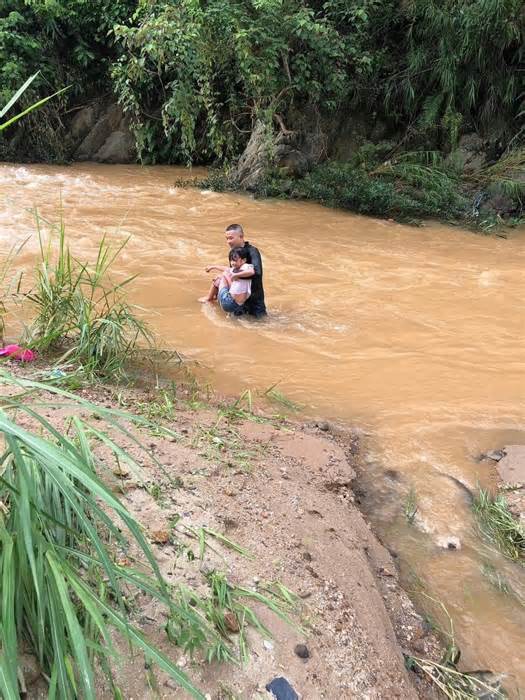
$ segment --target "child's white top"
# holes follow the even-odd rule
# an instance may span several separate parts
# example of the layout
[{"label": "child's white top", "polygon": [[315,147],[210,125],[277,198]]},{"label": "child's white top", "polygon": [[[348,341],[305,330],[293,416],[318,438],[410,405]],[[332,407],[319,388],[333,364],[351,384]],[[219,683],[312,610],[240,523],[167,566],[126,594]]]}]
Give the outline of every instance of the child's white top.
[{"label": "child's white top", "polygon": [[[251,292],[251,278],[241,278],[232,280],[230,287],[230,294],[234,296],[244,294],[250,296]],[[254,271],[253,265],[245,263],[241,267],[236,270],[234,268],[230,268],[232,273],[237,272]]]}]

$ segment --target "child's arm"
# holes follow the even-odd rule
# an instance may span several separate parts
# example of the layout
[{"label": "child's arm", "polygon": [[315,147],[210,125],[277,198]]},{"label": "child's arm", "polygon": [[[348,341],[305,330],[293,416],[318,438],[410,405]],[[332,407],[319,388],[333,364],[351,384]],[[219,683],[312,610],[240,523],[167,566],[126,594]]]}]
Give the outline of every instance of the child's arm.
[{"label": "child's arm", "polygon": [[230,269],[230,268],[226,266],[216,265],[206,266],[205,270],[207,273],[212,271],[215,270],[220,272],[223,273]]},{"label": "child's arm", "polygon": [[255,274],[254,266],[249,264],[244,264],[239,271],[232,274],[232,279],[237,279],[250,278],[254,276]]}]

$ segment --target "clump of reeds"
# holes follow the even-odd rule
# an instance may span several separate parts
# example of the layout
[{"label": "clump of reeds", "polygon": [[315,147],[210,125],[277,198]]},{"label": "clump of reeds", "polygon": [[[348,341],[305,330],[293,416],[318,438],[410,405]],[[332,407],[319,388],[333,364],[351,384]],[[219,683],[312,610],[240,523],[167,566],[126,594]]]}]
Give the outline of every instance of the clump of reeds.
[{"label": "clump of reeds", "polygon": [[427,619],[430,623],[433,630],[441,637],[444,644],[444,649],[440,660],[426,659],[405,654],[405,663],[408,669],[421,673],[439,689],[449,700],[479,700],[479,698],[489,698],[493,700],[498,700],[508,697],[501,685],[503,676],[486,671],[461,672],[457,667],[461,657],[461,651],[456,642],[453,620],[445,604],[440,600],[433,597],[421,589],[425,586],[419,577],[417,578],[418,593],[442,610],[448,622],[448,629],[444,628],[427,615]]},{"label": "clump of reeds", "polygon": [[66,361],[79,364],[87,375],[117,376],[122,374],[127,361],[135,352],[140,340],[151,344],[151,335],[146,323],[137,316],[138,309],[124,300],[123,289],[134,277],[118,283],[112,282],[110,275],[112,267],[127,241],[112,251],[104,238],[100,242],[95,263],[91,265],[77,261],[73,256],[66,238],[63,219],[58,226],[58,246],[55,252],[52,237],[45,244],[42,233],[41,220],[37,213],[36,217],[40,246],[40,257],[33,289],[25,295],[36,311],[36,315],[29,328],[29,342],[39,350],[61,352],[60,362]]},{"label": "clump of reeds", "polygon": [[406,519],[409,524],[412,524],[418,511],[417,496],[415,489],[411,487],[407,495],[404,506],[404,514]]},{"label": "clump of reeds", "polygon": [[493,498],[487,490],[480,489],[474,500],[473,507],[478,520],[479,529],[483,536],[495,545],[508,558],[525,565],[525,533],[522,525],[510,512],[506,499],[501,494]]},{"label": "clump of reeds", "polygon": [[490,584],[494,588],[499,592],[508,595],[514,595],[514,592],[507,580],[497,569],[494,565],[489,562],[485,562],[481,565],[480,570],[482,575]]},{"label": "clump of reeds", "polygon": [[407,668],[418,671],[425,675],[449,700],[478,700],[484,696],[493,700],[502,700],[507,697],[500,685],[500,679],[496,677],[493,681],[490,674],[481,674],[460,672],[452,666],[417,657],[410,656],[405,657]]},{"label": "clump of reeds", "polygon": [[273,636],[250,605],[256,603],[270,610],[287,623],[292,624],[289,615],[296,603],[296,599],[290,591],[280,583],[274,582],[257,590],[231,584],[223,573],[213,571],[208,574],[209,595],[201,596],[183,586],[179,587],[178,596],[179,604],[212,627],[212,632],[205,637],[195,637],[196,628],[189,625],[180,615],[169,619],[167,626],[168,636],[191,653],[196,645],[206,650],[207,661],[246,661],[249,655],[247,631],[251,627],[267,638]]},{"label": "clump of reeds", "polygon": [[285,409],[293,412],[297,412],[301,410],[302,406],[288,397],[277,388],[279,382],[276,382],[265,390],[262,395],[269,401]]},{"label": "clump of reeds", "polygon": [[468,174],[468,178],[479,187],[485,189],[497,187],[502,193],[510,197],[522,206],[525,200],[525,183],[523,179],[523,174],[525,170],[525,147],[518,147],[513,150],[509,150],[496,162],[481,169]]}]

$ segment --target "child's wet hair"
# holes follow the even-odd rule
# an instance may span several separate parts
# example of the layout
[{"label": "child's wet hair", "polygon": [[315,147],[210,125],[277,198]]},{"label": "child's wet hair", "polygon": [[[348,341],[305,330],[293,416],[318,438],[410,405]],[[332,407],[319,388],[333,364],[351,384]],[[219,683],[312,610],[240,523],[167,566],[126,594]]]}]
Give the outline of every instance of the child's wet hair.
[{"label": "child's wet hair", "polygon": [[237,247],[230,250],[229,255],[229,261],[238,259],[247,260],[248,258],[248,252],[245,248],[241,247]]}]

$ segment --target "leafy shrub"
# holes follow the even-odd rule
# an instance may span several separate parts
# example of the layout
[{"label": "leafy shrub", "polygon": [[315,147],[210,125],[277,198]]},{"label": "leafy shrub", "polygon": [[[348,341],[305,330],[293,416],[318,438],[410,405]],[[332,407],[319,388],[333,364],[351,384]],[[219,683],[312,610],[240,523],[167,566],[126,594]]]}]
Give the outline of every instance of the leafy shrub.
[{"label": "leafy shrub", "polygon": [[142,4],[136,16],[137,24],[116,26],[114,31],[122,54],[112,73],[116,92],[122,105],[132,118],[140,153],[147,160],[161,159],[170,161],[228,159],[238,154],[245,142],[255,116],[271,120],[274,112],[288,109],[293,100],[309,101],[312,106],[322,102],[325,108],[334,107],[346,90],[346,62],[345,45],[334,23],[308,5],[295,0],[284,4],[274,0],[252,3],[240,3],[215,0],[202,4],[187,0],[174,3],[168,0]]},{"label": "leafy shrub", "polygon": [[370,177],[365,171],[360,170],[349,164],[330,163],[317,168],[298,183],[294,191],[298,196],[318,201],[326,205],[344,208],[364,214],[370,214],[380,216],[386,216],[392,209],[396,194],[392,183]]},{"label": "leafy shrub", "polygon": [[453,220],[464,212],[466,201],[459,191],[459,181],[455,175],[435,167],[405,161],[398,163],[388,163],[369,172],[354,162],[348,163],[329,162],[314,169],[303,178],[295,181],[283,180],[278,173],[270,174],[257,193],[267,196],[286,196],[317,201],[327,206],[343,208],[363,214],[409,220],[433,217]]}]

